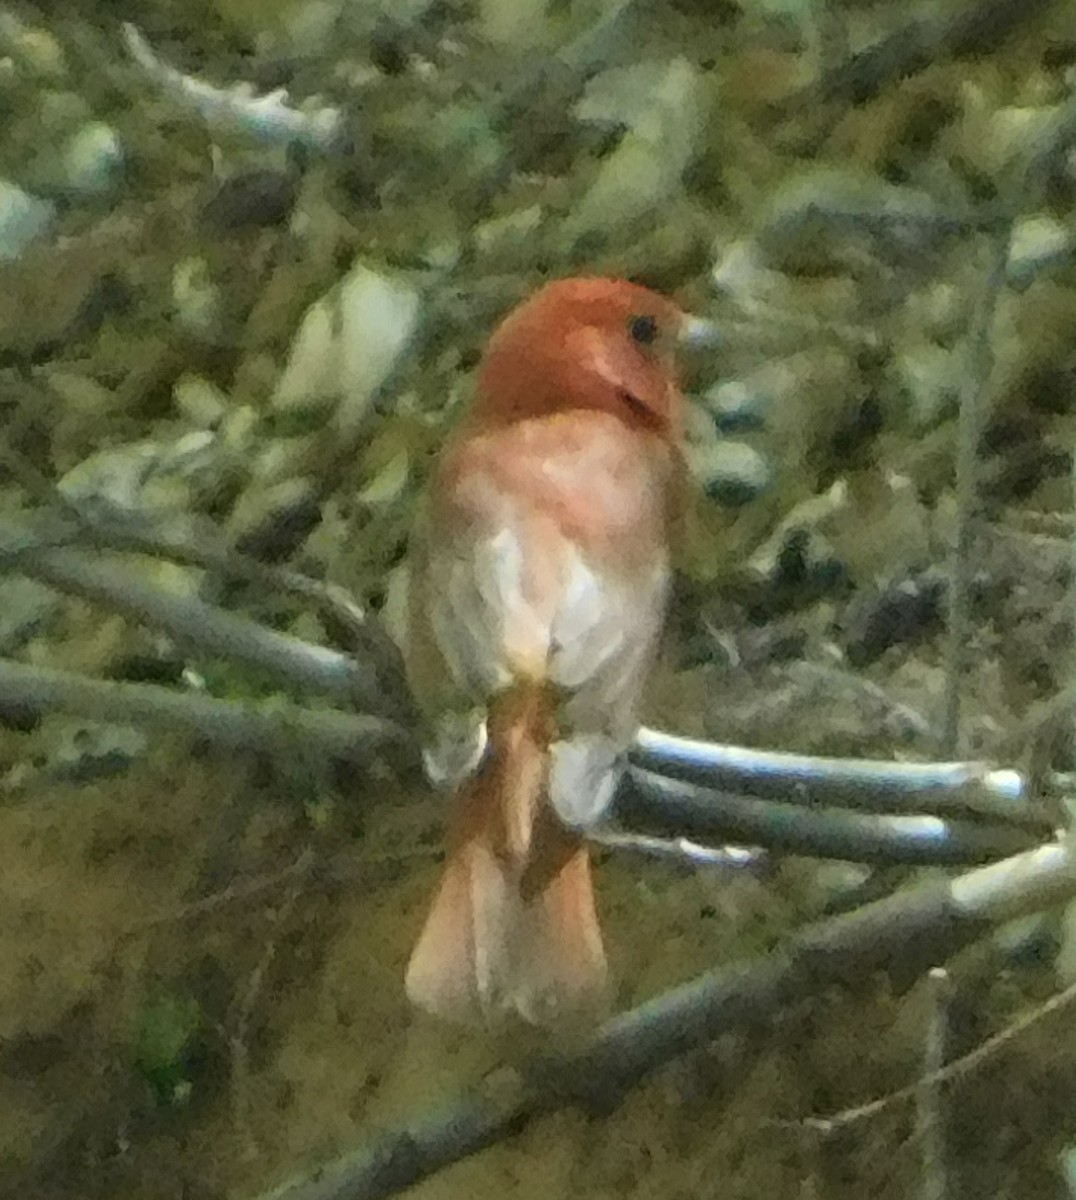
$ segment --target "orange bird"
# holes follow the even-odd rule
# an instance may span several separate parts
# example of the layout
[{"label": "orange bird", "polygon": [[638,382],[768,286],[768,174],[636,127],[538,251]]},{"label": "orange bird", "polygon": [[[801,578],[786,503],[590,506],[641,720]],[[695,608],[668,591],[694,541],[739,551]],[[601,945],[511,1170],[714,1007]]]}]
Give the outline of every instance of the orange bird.
[{"label": "orange bird", "polygon": [[547,284],[507,316],[489,341],[470,410],[439,456],[412,542],[407,661],[410,682],[433,735],[425,758],[432,777],[457,789],[455,818],[443,878],[408,966],[406,989],[416,1006],[446,1018],[475,1024],[511,1012],[541,1025],[593,1007],[604,996],[607,970],[584,835],[611,801],[622,757],[637,730],[639,698],[659,641],[670,578],[669,541],[686,472],[681,452],[683,403],[675,371],[675,345],[697,324],[667,297],[621,279],[573,278]]}]

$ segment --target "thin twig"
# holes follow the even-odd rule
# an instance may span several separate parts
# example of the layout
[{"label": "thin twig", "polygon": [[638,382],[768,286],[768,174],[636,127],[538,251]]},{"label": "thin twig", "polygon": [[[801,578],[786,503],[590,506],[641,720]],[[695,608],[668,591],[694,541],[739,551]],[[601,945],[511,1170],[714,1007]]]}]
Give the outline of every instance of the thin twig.
[{"label": "thin twig", "polygon": [[840,1129],[870,1118],[893,1106],[913,1100],[925,1089],[935,1088],[968,1075],[1028,1030],[1050,1015],[1071,1004],[1076,998],[1076,984],[1073,984],[1021,1016],[967,1054],[953,1060],[931,1075],[920,1079],[914,1083],[864,1104],[825,1116],[811,1116],[795,1124],[817,1130],[828,1135]]},{"label": "thin twig", "polygon": [[946,968],[934,967],[926,976],[926,1002],[928,1006],[923,1061],[924,1085],[917,1094],[917,1136],[920,1143],[922,1170],[920,1200],[945,1200],[948,1192],[946,1167],[943,1087],[940,1075],[943,1069],[948,1041],[948,1023],[950,980]]},{"label": "thin twig", "polygon": [[918,710],[892,696],[884,687],[846,667],[820,663],[805,660],[792,666],[792,675],[837,683],[859,694],[865,703],[882,709],[885,715],[883,729],[897,728],[911,732],[918,738],[925,738],[932,730],[932,723]]},{"label": "thin twig", "polygon": [[250,975],[241,1001],[236,1009],[232,1030],[228,1038],[232,1070],[234,1115],[236,1127],[248,1158],[255,1159],[260,1153],[251,1122],[253,1103],[249,1065],[249,1033],[250,1023],[267,974],[275,957],[280,929],[290,916],[303,890],[303,877],[314,860],[314,851],[307,845],[293,865],[291,885],[277,908],[272,914],[271,927],[259,959]]},{"label": "thin twig", "polygon": [[1076,681],[1076,446],[1071,451],[1070,473],[1071,501],[1073,507],[1073,521],[1070,536],[1070,577],[1068,589],[1069,619],[1069,635],[1070,639],[1069,654],[1070,680]]},{"label": "thin twig", "polygon": [[[955,756],[959,749],[960,695],[964,668],[968,660],[969,608],[973,566],[971,551],[979,515],[977,488],[979,442],[987,409],[986,400],[994,362],[992,332],[997,300],[1005,281],[1012,248],[1014,221],[1011,215],[999,224],[995,239],[995,260],[972,328],[974,369],[961,399],[957,449],[958,530],[952,563],[947,656],[947,689],[942,752]],[[1006,181],[1006,185],[1024,205],[1039,199],[1051,168],[1076,135],[1076,95],[1059,108],[1047,128],[1040,133],[1022,167],[1021,179]],[[1006,13],[1006,0],[999,0],[999,8]]]},{"label": "thin twig", "polygon": [[768,855],[762,850],[729,845],[717,847],[707,846],[682,837],[672,839],[620,832],[610,832],[597,835],[589,839],[595,846],[619,852],[625,851],[653,858],[670,859],[697,867],[758,870],[768,864]]},{"label": "thin twig", "polygon": [[[92,510],[69,501],[66,509],[77,522],[81,541],[110,550],[141,554],[187,566],[198,568],[227,579],[239,580],[312,602],[358,635],[368,616],[359,604],[342,589],[291,569],[261,562],[235,550],[213,522],[184,517],[176,529],[166,522],[123,510],[102,500],[96,500]],[[76,540],[73,530],[69,540]]]},{"label": "thin twig", "polygon": [[134,922],[123,931],[121,938],[131,937],[159,927],[176,924],[210,915],[221,908],[254,898],[287,882],[297,873],[308,874],[316,864],[313,859],[301,857],[280,870],[231,883],[227,887],[152,916],[144,917]]},{"label": "thin twig", "polygon": [[[372,619],[345,589],[337,585],[312,578],[290,568],[268,564],[235,549],[222,530],[210,520],[187,516],[171,521],[123,509],[103,497],[95,497],[91,505],[73,500],[26,456],[9,444],[0,446],[0,459],[28,494],[38,500],[42,507],[14,522],[0,523],[0,560],[12,568],[38,550],[71,545],[88,544],[122,552],[133,552],[205,570],[224,579],[239,580],[312,603],[321,614],[337,624],[344,632],[349,648],[362,656],[377,684],[371,691],[395,706],[391,715],[401,719],[415,717],[402,677],[400,653],[376,619]],[[30,421],[29,405],[23,405],[24,421]]]},{"label": "thin twig", "polygon": [[193,537],[164,529],[158,521],[141,528],[122,512],[101,512],[90,516],[83,514],[85,539],[104,548],[135,552],[205,570],[224,579],[239,580],[307,602],[342,630],[344,643],[361,658],[377,683],[378,702],[391,701],[393,717],[413,717],[410,698],[406,691],[399,652],[376,618],[367,613],[344,587],[308,576],[290,568],[267,564],[234,549],[216,526],[207,521],[199,522]]},{"label": "thin twig", "polygon": [[971,326],[971,361],[974,365],[961,396],[958,421],[956,467],[957,530],[951,561],[946,656],[946,688],[941,750],[944,755],[955,758],[959,755],[961,704],[966,668],[970,658],[970,600],[974,571],[973,548],[979,525],[980,509],[978,490],[979,464],[979,445],[987,413],[987,399],[994,362],[992,334],[997,301],[1004,283],[1010,253],[1012,222],[1008,220],[993,240],[992,251],[993,264],[986,280]]},{"label": "thin twig", "polygon": [[[324,858],[301,856],[283,869],[235,881],[223,888],[132,922],[117,935],[117,944],[159,928],[202,919],[230,906],[252,900],[298,877],[303,876],[303,886],[307,891],[333,889],[354,881],[371,882],[373,870],[385,866],[397,876],[401,864],[433,860],[440,854],[436,846],[420,846],[395,852],[357,854],[352,848]],[[222,1027],[218,1031],[226,1042],[227,1036]]]}]

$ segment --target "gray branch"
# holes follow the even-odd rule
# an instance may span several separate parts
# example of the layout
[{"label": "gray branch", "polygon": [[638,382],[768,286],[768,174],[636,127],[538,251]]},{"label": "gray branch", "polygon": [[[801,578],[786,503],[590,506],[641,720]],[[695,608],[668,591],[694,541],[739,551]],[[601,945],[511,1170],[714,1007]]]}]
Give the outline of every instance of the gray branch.
[{"label": "gray branch", "polygon": [[954,865],[984,862],[1031,847],[1038,839],[1018,828],[944,819],[930,815],[883,815],[796,805],[711,790],[636,768],[629,773],[617,797],[612,816],[617,825],[636,833],[665,838],[683,837],[704,842],[737,842],[800,855],[865,862]]},{"label": "gray branch", "polygon": [[317,692],[358,707],[378,711],[383,708],[383,694],[373,671],[344,654],[269,629],[241,615],[232,614],[192,596],[173,595],[145,581],[143,575],[115,556],[63,547],[21,556],[16,569],[57,589],[106,606],[130,618],[161,630],[197,655],[223,657],[258,670],[288,686]]},{"label": "gray branch", "polygon": [[95,680],[75,673],[31,666],[0,658],[0,706],[33,712],[60,711],[87,719],[155,728],[170,734],[183,733],[199,736],[219,747],[281,753],[301,751],[352,762],[368,761],[373,750],[389,746],[406,746],[410,739],[407,731],[382,718],[325,710],[312,710],[278,699],[260,704],[225,701],[194,692],[182,692],[154,685]]},{"label": "gray branch", "polygon": [[955,761],[922,763],[859,759],[826,758],[712,743],[679,737],[659,730],[640,728],[631,752],[631,763],[640,769],[714,790],[810,806],[829,805],[879,813],[929,813],[946,818],[971,818],[1006,823],[1046,837],[1052,833],[1053,821],[1029,796],[1025,779],[1015,770],[994,768],[984,763]]},{"label": "gray branch", "polygon": [[1070,899],[1076,894],[1076,874],[1066,848],[1052,844],[950,880],[930,880],[844,915],[808,926],[764,958],[726,966],[699,977],[607,1022],[579,1054],[533,1062],[522,1072],[504,1072],[477,1091],[461,1095],[441,1109],[378,1138],[349,1155],[263,1196],[258,1200],[379,1200],[399,1193],[452,1164],[519,1133],[544,1114],[573,1105],[606,1111],[657,1067],[731,1030],[748,1027],[765,1032],[783,1008],[838,985],[854,991],[872,981],[875,971],[885,971],[900,987],[978,939],[988,927]]},{"label": "gray branch", "polygon": [[[1027,800],[1022,778],[1015,772],[991,771],[979,764],[903,764],[848,760],[826,760],[711,745],[645,729],[640,732],[633,755],[635,765],[614,815],[621,828],[643,836],[740,842],[810,856],[868,861],[972,863],[1012,853],[1053,832],[1050,819]],[[378,685],[379,672],[341,653],[272,631],[244,616],[224,611],[194,596],[173,595],[153,585],[118,555],[55,545],[71,534],[67,520],[53,517],[34,525],[0,529],[0,557],[13,568],[63,590],[97,601],[166,632],[196,654],[220,656],[246,664],[288,688],[305,689],[396,717],[400,708]],[[189,728],[213,738],[212,722],[193,709],[194,702],[220,704],[203,697],[134,685],[105,684],[56,671],[48,677],[50,705],[78,715],[103,718],[94,688],[125,688],[109,693],[125,724],[161,725],[160,712],[181,712],[170,728]],[[260,725],[256,708],[223,716],[215,741],[258,748],[277,745],[276,725]],[[292,708],[322,730],[309,736],[329,756],[337,754],[338,735],[327,714]],[[28,704],[44,685],[44,677],[10,664],[7,696],[18,703],[20,688],[27,688]],[[405,719],[413,749],[414,726]],[[840,812],[842,805],[865,812]]]}]

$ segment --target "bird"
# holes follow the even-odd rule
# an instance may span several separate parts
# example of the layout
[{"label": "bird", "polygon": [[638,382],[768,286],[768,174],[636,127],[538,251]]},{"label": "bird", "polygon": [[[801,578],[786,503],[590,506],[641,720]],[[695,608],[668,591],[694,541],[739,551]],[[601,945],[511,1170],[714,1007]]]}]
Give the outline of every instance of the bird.
[{"label": "bird", "polygon": [[670,590],[670,550],[684,503],[684,401],[678,377],[678,349],[702,324],[664,294],[626,279],[578,276],[546,282],[508,314],[486,343],[470,404],[436,455],[408,549],[409,587],[405,668],[425,729],[427,775],[455,795],[442,877],[407,966],[405,991],[414,1007],[453,1023],[485,1026],[514,1017],[539,1028],[600,1010],[608,1000],[608,970],[586,838],[608,809],[638,724],[642,693],[658,652]]}]

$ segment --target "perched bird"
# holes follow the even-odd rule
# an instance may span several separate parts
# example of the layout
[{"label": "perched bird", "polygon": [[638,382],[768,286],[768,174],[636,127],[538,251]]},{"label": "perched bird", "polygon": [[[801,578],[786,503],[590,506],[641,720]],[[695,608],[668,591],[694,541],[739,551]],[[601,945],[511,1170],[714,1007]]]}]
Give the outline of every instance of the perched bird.
[{"label": "perched bird", "polygon": [[531,1024],[546,1024],[601,1001],[608,973],[583,834],[610,803],[624,752],[635,735],[639,697],[657,648],[668,593],[670,537],[686,472],[682,456],[682,406],[675,365],[676,345],[696,323],[669,299],[639,285],[615,279],[571,278],[547,284],[509,314],[493,335],[483,358],[471,407],[439,455],[411,544],[407,660],[409,682],[433,734],[426,761],[432,777],[457,789],[456,809],[442,881],[410,961],[405,984],[412,1003],[439,1016],[473,1024],[514,1012]]}]

